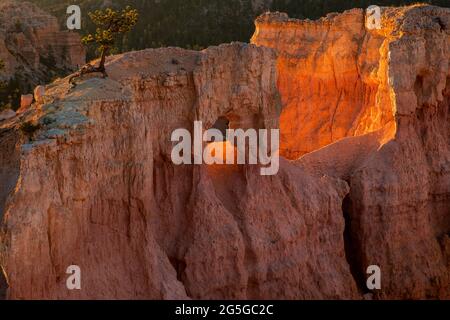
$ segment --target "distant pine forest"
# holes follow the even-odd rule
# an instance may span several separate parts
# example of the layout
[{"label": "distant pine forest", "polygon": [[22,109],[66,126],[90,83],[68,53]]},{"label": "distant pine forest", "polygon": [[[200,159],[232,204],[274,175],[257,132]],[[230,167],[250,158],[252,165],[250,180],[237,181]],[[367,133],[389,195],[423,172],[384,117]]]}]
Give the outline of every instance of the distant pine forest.
[{"label": "distant pine forest", "polygon": [[[129,5],[139,10],[140,16],[139,22],[135,29],[118,43],[116,53],[155,47],[174,46],[197,50],[213,45],[235,41],[248,42],[254,31],[254,18],[266,11],[279,11],[288,13],[290,17],[316,19],[326,15],[331,12],[340,12],[355,7],[366,8],[373,4],[384,6],[394,6],[418,3],[418,1],[390,0],[369,1],[365,0],[30,0],[42,8],[60,19],[62,28],[65,26],[67,5],[77,4],[81,7],[83,16],[81,33],[85,34],[93,31],[94,27],[87,16],[89,11],[107,7],[122,8]],[[422,2],[446,7],[450,6],[450,0],[431,0]],[[93,58],[94,54],[93,50],[89,50],[89,58]]]}]

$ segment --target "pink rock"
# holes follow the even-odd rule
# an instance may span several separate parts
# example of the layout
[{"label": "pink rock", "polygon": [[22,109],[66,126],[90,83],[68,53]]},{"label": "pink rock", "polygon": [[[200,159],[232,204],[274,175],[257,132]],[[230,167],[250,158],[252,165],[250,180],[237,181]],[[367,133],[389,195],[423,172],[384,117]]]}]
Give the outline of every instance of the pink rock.
[{"label": "pink rock", "polygon": [[21,102],[20,107],[18,111],[18,113],[21,113],[31,106],[31,105],[33,102],[33,95],[31,94],[27,94],[25,95],[21,95]]},{"label": "pink rock", "polygon": [[36,87],[34,91],[34,98],[38,103],[42,102],[42,100],[45,95],[45,86],[41,85],[40,85]]}]

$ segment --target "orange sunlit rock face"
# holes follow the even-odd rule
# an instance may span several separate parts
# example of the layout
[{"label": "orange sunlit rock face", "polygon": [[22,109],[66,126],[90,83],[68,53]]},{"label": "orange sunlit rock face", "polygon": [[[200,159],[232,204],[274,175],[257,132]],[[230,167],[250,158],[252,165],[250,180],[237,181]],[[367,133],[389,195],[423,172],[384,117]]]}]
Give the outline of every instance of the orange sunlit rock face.
[{"label": "orange sunlit rock face", "polygon": [[354,9],[339,15],[333,14],[317,21],[302,21],[288,18],[284,13],[265,14],[257,19],[253,43],[274,48],[278,54],[278,87],[281,93],[284,108],[280,120],[282,154],[300,166],[320,175],[337,177],[348,182],[350,190],[343,203],[343,215],[347,216],[346,235],[346,254],[356,282],[363,291],[366,267],[375,264],[387,271],[383,280],[385,288],[376,294],[379,298],[397,298],[450,297],[449,239],[450,223],[450,173],[448,169],[450,156],[450,9],[416,5],[408,7],[382,9],[382,30],[365,31],[363,10]]},{"label": "orange sunlit rock face", "polygon": [[286,14],[265,14],[256,20],[256,30],[251,43],[274,48],[279,55],[277,67],[278,73],[278,87],[282,96],[283,111],[280,118],[281,142],[281,154],[289,159],[294,159],[346,137],[361,135],[378,130],[393,119],[387,84],[387,72],[384,62],[386,58],[384,37],[374,32],[367,32],[364,27],[364,16],[362,10],[353,10],[340,15],[331,16],[317,21],[302,21],[288,18]]}]

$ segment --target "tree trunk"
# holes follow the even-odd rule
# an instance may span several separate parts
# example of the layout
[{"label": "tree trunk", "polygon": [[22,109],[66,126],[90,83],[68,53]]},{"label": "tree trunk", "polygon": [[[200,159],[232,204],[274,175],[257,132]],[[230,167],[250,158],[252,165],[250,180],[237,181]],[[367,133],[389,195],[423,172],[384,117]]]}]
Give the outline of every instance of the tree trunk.
[{"label": "tree trunk", "polygon": [[108,53],[109,49],[109,47],[104,47],[102,50],[101,55],[101,59],[99,65],[97,69],[98,71],[103,73],[104,76],[106,76],[106,71],[105,67],[106,57]]},{"label": "tree trunk", "polygon": [[99,64],[96,68],[89,63],[86,65],[80,70],[74,74],[69,78],[69,83],[73,86],[71,87],[75,87],[74,79],[75,79],[82,76],[86,74],[98,72],[102,73],[103,77],[104,78],[108,77],[105,66],[106,58],[107,55],[110,48],[108,47],[103,47]]}]

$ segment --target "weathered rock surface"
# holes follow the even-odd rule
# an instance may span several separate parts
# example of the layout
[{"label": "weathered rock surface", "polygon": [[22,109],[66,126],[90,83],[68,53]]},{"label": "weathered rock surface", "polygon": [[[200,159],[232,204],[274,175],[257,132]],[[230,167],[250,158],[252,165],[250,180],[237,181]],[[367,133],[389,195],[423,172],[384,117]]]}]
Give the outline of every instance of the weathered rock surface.
[{"label": "weathered rock surface", "polygon": [[47,82],[53,76],[59,73],[73,71],[85,64],[85,50],[80,41],[80,37],[77,33],[68,31],[61,31],[56,18],[51,16],[32,3],[9,0],[1,0],[0,5],[0,58],[5,64],[5,69],[1,76],[4,80],[19,76],[21,84],[26,82],[31,89],[40,84]]},{"label": "weathered rock surface", "polygon": [[360,10],[354,10],[313,22],[290,19],[284,14],[267,14],[256,20],[257,30],[252,41],[257,44],[275,48],[279,54],[278,65],[278,84],[285,107],[280,119],[282,154],[314,172],[344,179],[350,184],[350,193],[345,199],[343,208],[346,218],[347,256],[352,267],[352,272],[361,290],[365,288],[366,268],[370,265],[379,265],[383,271],[383,289],[375,294],[381,298],[450,298],[450,291],[448,237],[450,226],[450,9],[419,5],[405,8],[382,8],[382,29],[370,31],[364,29],[364,13]]},{"label": "weathered rock surface", "polygon": [[45,96],[45,86],[41,85],[38,85],[34,90],[34,98],[38,103],[42,103]]},{"label": "weathered rock surface", "polygon": [[[171,48],[128,53],[108,58],[108,80],[90,76],[80,80],[73,90],[65,78],[45,87],[45,99],[19,116],[0,123],[0,211],[2,215],[0,261],[8,282],[7,298],[96,298],[319,299],[363,299],[366,266],[376,264],[382,269],[382,289],[374,292],[374,298],[449,298],[450,214],[450,133],[449,10],[427,6],[383,9],[384,29],[365,32],[363,12],[355,10],[314,22],[300,22],[279,14],[261,16],[253,42],[270,48],[234,43],[197,52]],[[282,128],[282,158],[277,176],[260,176],[258,166],[206,165],[174,165],[170,160],[172,130],[182,127],[192,131],[194,120],[202,120],[206,130],[220,117],[226,117],[233,128]],[[74,264],[82,268],[82,290],[66,290],[67,267]],[[41,126],[29,139],[18,127],[28,120]],[[312,111],[306,110],[305,99],[310,99]],[[303,45],[296,41],[296,34],[303,38]],[[331,113],[326,102],[334,102]],[[309,76],[300,66],[310,68]]]},{"label": "weathered rock surface", "polygon": [[300,156],[320,148],[348,136],[360,135],[377,130],[393,119],[392,108],[389,98],[389,87],[386,76],[387,46],[388,40],[380,33],[366,31],[364,24],[364,12],[358,8],[339,15],[333,14],[315,21],[290,19],[285,13],[268,13],[261,16],[256,20],[256,31],[252,39],[255,44],[274,48],[279,54],[277,69],[279,74],[278,85],[283,101],[284,110],[280,120],[281,140],[281,154],[289,159],[296,159]]},{"label": "weathered rock surface", "polygon": [[[32,143],[15,140],[14,129],[2,134],[2,140],[10,136],[1,164],[9,183],[4,186],[1,196],[9,195],[4,212],[4,247],[2,263],[9,277],[8,298],[292,298],[356,298],[358,294],[344,255],[342,200],[348,190],[344,181],[325,177],[318,179],[283,159],[279,175],[263,178],[255,166],[174,166],[170,159],[172,131],[177,128],[192,129],[194,119],[202,120],[205,128],[212,126],[219,116],[229,117],[232,127],[278,127],[279,97],[276,87],[275,56],[272,50],[245,44],[230,44],[198,52],[175,49],[148,50],[111,57],[107,66],[110,76],[107,80],[95,78],[80,81],[73,91],[67,92],[68,84],[63,80],[47,87],[46,99],[55,101],[34,107],[21,121],[38,120],[43,126]],[[66,287],[66,268],[74,263],[82,268],[82,291],[68,291]]]},{"label": "weathered rock surface", "polygon": [[32,105],[34,97],[33,94],[27,94],[25,95],[21,95],[20,108],[16,111],[19,113],[23,112],[24,111],[30,107]]}]

